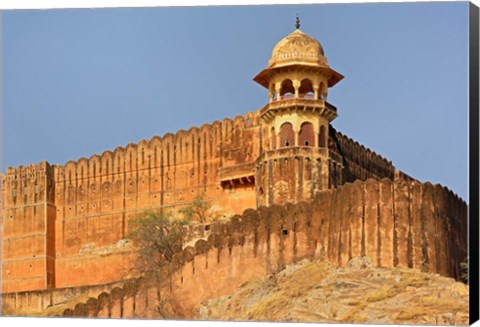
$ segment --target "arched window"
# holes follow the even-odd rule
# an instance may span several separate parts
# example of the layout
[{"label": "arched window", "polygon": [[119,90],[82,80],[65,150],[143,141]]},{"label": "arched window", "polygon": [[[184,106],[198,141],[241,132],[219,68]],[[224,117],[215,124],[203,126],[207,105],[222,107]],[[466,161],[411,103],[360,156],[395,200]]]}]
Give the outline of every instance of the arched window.
[{"label": "arched window", "polygon": [[299,90],[299,94],[301,98],[306,98],[313,99],[313,85],[310,79],[303,79],[301,82]]},{"label": "arched window", "polygon": [[323,126],[320,127],[319,140],[319,147],[323,148],[326,147],[325,132],[325,127]]},{"label": "arched window", "polygon": [[285,79],[287,80],[282,81],[281,87],[280,94],[281,99],[289,99],[294,97],[295,91],[294,87],[293,86],[293,82],[289,79]]},{"label": "arched window", "polygon": [[280,128],[280,147],[285,147],[294,146],[294,143],[295,137],[292,124],[287,122],[283,124]]},{"label": "arched window", "polygon": [[301,126],[299,134],[299,146],[315,146],[314,141],[315,138],[314,135],[313,125],[312,124],[308,122],[304,122]]},{"label": "arched window", "polygon": [[327,88],[324,82],[321,82],[319,86],[319,99],[326,99],[327,95]]},{"label": "arched window", "polygon": [[274,127],[272,127],[271,132],[271,149],[274,150],[276,149],[276,135]]}]

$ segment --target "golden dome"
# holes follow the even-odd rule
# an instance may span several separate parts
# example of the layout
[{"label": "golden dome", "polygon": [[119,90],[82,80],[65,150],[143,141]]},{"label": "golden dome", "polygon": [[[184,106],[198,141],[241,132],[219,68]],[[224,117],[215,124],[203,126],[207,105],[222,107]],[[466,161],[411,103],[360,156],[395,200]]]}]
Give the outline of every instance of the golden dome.
[{"label": "golden dome", "polygon": [[303,64],[317,66],[328,66],[327,60],[325,57],[323,49],[321,45],[318,41],[304,33],[299,29],[296,30],[278,42],[272,51],[272,55],[269,61],[269,68],[270,68],[293,64]]},{"label": "golden dome", "polygon": [[279,41],[275,46],[272,52],[268,67],[254,77],[255,81],[268,89],[271,86],[270,81],[276,74],[297,69],[303,70],[307,68],[313,73],[324,74],[328,79],[328,87],[332,87],[344,77],[329,67],[328,62],[324,54],[324,50],[319,42],[306,34],[299,29],[299,23],[297,18],[297,29]]}]

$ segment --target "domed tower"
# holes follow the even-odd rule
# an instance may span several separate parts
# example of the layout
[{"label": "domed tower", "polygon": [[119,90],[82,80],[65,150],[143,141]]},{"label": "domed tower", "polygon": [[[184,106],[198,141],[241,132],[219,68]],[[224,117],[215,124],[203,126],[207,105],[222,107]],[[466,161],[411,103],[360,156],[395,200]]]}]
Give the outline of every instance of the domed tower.
[{"label": "domed tower", "polygon": [[324,51],[320,43],[300,30],[300,24],[297,16],[296,30],[284,38],[274,47],[268,67],[259,73],[254,80],[269,90],[269,102],[260,112],[263,150],[256,162],[257,206],[289,203],[312,200],[316,192],[334,187],[342,183],[342,158],[328,148],[329,140],[329,123],[337,117],[337,109],[327,102],[328,90],[341,80],[343,76],[329,67]]}]

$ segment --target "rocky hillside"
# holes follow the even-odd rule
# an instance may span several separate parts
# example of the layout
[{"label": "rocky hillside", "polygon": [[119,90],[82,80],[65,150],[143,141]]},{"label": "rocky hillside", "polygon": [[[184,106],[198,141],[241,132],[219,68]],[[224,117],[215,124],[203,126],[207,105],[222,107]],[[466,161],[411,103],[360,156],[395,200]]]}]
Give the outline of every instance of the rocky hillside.
[{"label": "rocky hillside", "polygon": [[468,325],[468,286],[449,278],[412,269],[388,269],[372,267],[368,258],[353,258],[347,268],[335,268],[322,261],[311,262],[305,261],[289,266],[283,271],[264,280],[251,281],[238,289],[232,295],[213,299],[199,309],[197,319],[221,320],[287,321],[292,322],[342,322],[394,324]]}]

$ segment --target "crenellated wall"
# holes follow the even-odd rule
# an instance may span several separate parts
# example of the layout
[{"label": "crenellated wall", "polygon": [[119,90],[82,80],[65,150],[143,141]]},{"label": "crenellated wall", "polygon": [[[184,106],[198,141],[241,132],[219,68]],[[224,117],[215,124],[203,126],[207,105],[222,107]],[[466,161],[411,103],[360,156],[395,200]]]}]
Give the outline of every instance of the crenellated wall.
[{"label": "crenellated wall", "polygon": [[390,162],[330,127],[329,148],[306,146],[287,147],[271,150],[269,145],[270,131],[262,123],[258,111],[253,113],[184,130],[121,147],[62,165],[50,165],[46,162],[26,167],[9,168],[2,178],[3,238],[3,268],[2,293],[103,284],[120,280],[128,276],[134,256],[132,248],[121,242],[130,233],[132,220],[145,211],[156,209],[175,211],[188,204],[199,195],[204,195],[210,205],[212,216],[230,217],[246,209],[292,202],[309,201],[318,192],[360,179],[412,179],[396,170]]},{"label": "crenellated wall", "polygon": [[391,162],[355,141],[339,132],[330,125],[330,136],[329,147],[343,157],[343,174],[344,182],[353,182],[358,179],[365,180],[369,178],[380,179],[385,178],[394,179],[395,168]]},{"label": "crenellated wall", "polygon": [[421,184],[416,181],[398,181],[369,179],[319,193],[312,202],[283,206],[262,207],[257,210],[247,210],[240,216],[236,216],[228,223],[216,223],[211,225],[211,234],[207,240],[198,240],[193,247],[188,247],[175,256],[172,266],[164,269],[163,276],[168,276],[168,268],[174,273],[163,286],[144,279],[133,281],[65,311],[64,316],[126,318],[191,317],[200,304],[211,298],[229,294],[245,282],[280,270],[288,264],[304,258],[322,258],[337,266],[345,266],[352,257],[367,256],[379,267],[410,267],[457,278],[459,274],[459,263],[467,256],[467,206],[462,200],[446,188],[428,183]]},{"label": "crenellated wall", "polygon": [[[131,259],[130,250],[123,248],[108,251],[100,257],[98,251],[84,251],[85,247],[102,248],[116,243],[128,234],[130,221],[140,213],[152,209],[174,210],[189,203],[197,196],[205,195],[216,214],[230,216],[247,208],[256,206],[253,183],[245,184],[221,185],[218,173],[222,167],[229,167],[254,161],[259,152],[260,144],[258,114],[249,113],[245,115],[192,128],[187,131],[181,130],[174,134],[168,133],[161,138],[156,136],[149,141],[145,140],[86,158],[67,162],[64,166],[44,163],[27,167],[8,168],[2,187],[4,214],[5,218],[2,293],[56,287],[68,287],[113,282],[123,277],[123,271],[128,270]],[[30,171],[41,173],[48,168],[48,174],[30,181]],[[48,270],[43,262],[39,265],[40,260],[48,260]],[[106,270],[102,267],[120,267],[115,270]],[[27,283],[19,280],[27,277],[32,281]]]}]

